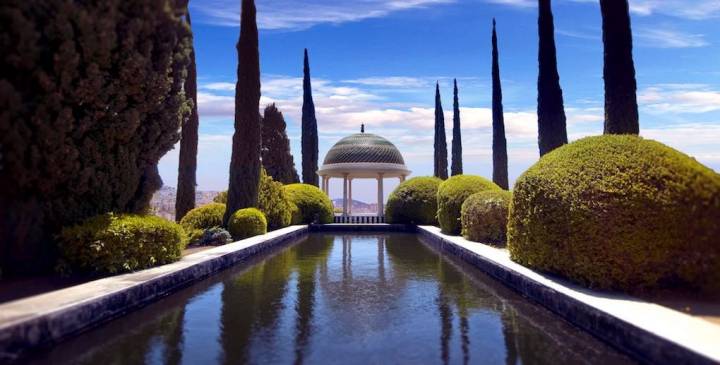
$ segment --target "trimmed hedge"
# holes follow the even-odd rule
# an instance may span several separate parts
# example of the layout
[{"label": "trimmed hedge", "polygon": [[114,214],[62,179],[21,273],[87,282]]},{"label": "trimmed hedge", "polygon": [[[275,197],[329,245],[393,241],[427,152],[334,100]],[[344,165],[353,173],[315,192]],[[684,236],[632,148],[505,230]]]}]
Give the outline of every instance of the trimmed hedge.
[{"label": "trimmed hedge", "polygon": [[266,215],[269,230],[273,230],[289,226],[292,218],[292,207],[286,193],[283,188],[283,184],[279,182],[274,181],[273,178],[266,173],[265,169],[261,169],[261,173],[260,186],[258,195],[258,208]]},{"label": "trimmed hedge", "polygon": [[179,222],[190,238],[190,244],[196,243],[202,236],[205,230],[215,227],[222,227],[223,223],[223,218],[226,208],[225,204],[219,203],[210,203],[190,210]]},{"label": "trimmed hedge", "polygon": [[331,201],[327,195],[318,188],[312,185],[306,184],[291,184],[283,187],[290,201],[298,209],[293,211],[293,224],[306,224],[313,223],[317,216],[318,223],[325,224],[332,223],[334,219],[333,206]]},{"label": "trimmed hedge", "polygon": [[474,194],[467,198],[462,205],[461,214],[462,235],[469,240],[478,242],[495,244],[504,246],[506,242],[508,215],[508,209],[512,196],[512,192],[501,190],[499,191],[493,190]]},{"label": "trimmed hedge", "polygon": [[264,214],[259,210],[255,208],[245,208],[237,211],[231,216],[228,225],[228,231],[234,239],[239,240],[267,233],[267,220]]},{"label": "trimmed hedge", "polygon": [[437,201],[438,209],[437,214],[438,222],[443,233],[456,235],[460,233],[461,226],[460,221],[461,208],[463,203],[469,196],[482,191],[493,190],[501,190],[501,188],[488,179],[479,176],[469,175],[457,175],[451,177],[440,184],[437,195]]},{"label": "trimmed hedge", "polygon": [[606,135],[586,138],[557,149],[545,156],[519,178],[515,186],[510,211],[508,231],[508,245],[512,260],[530,267],[559,274],[590,287],[631,291],[664,287],[683,286],[716,293],[720,292],[720,175],[686,155],[658,142],[627,135]]},{"label": "trimmed hedge", "polygon": [[77,225],[64,228],[58,237],[60,256],[58,270],[66,273],[73,272],[111,274],[138,270],[179,260],[186,245],[186,235],[181,225],[156,216],[116,215],[110,213],[90,218]]},{"label": "trimmed hedge", "polygon": [[437,192],[442,180],[436,177],[415,177],[402,183],[390,194],[386,206],[385,214],[388,223],[399,224],[437,225]]}]

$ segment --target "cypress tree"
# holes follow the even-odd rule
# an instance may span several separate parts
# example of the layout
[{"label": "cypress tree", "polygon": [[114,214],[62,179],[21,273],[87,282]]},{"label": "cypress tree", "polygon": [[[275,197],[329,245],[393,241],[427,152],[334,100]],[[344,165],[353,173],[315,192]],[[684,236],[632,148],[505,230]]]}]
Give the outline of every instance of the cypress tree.
[{"label": "cypress tree", "polygon": [[639,134],[639,122],[636,89],[635,68],[632,53],[632,34],[628,0],[600,0],[603,29],[605,100],[605,113],[604,134]]},{"label": "cypress tree", "polygon": [[317,174],[318,166],[318,136],[317,123],[312,95],[308,52],[306,48],[304,51],[304,61],[303,96],[302,119],[301,132],[302,166],[303,183],[318,186],[319,182],[319,178]]},{"label": "cypress tree", "polygon": [[497,185],[506,190],[509,188],[508,180],[508,162],[503,110],[502,99],[502,95],[498,56],[498,51],[495,19],[493,19],[492,44],[492,113],[493,139],[492,143],[493,153],[493,180]]},{"label": "cypress tree", "polygon": [[190,104],[183,90],[191,51],[190,29],[185,20],[187,6],[173,0],[42,1],[4,0],[0,3],[0,106],[0,264],[4,274],[48,270],[54,263],[54,238],[61,228],[98,214],[109,212],[144,212],[152,196],[162,183],[157,170],[158,160],[178,142],[181,122],[188,118]]},{"label": "cypress tree", "polygon": [[290,142],[286,133],[286,123],[282,114],[273,103],[265,108],[262,123],[262,163],[267,173],[276,181],[286,184],[290,184],[299,182],[298,175],[294,165],[293,158],[290,149]]},{"label": "cypress tree", "polygon": [[538,59],[539,65],[537,108],[538,122],[538,137],[539,151],[541,156],[567,143],[566,118],[563,102],[563,95],[559,80],[559,76],[557,68],[556,49],[554,37],[554,24],[551,4],[551,0],[539,0],[539,15],[538,19],[539,39]]},{"label": "cypress tree", "polygon": [[258,32],[256,20],[256,9],[254,0],[242,0],[241,27],[239,40],[237,44],[238,60],[237,78],[235,102],[235,130],[233,139],[227,207],[224,218],[225,226],[231,215],[238,209],[257,206],[261,163],[261,124],[259,112],[260,88],[260,73],[258,39]]},{"label": "cypress tree", "polygon": [[[177,191],[175,209],[177,222],[184,217],[186,213],[195,207],[198,136],[199,119],[197,105],[197,77],[194,46],[190,53],[190,64],[188,68],[188,73],[185,85],[185,91],[188,97],[192,102],[192,106],[190,116],[185,122],[181,130]],[[191,20],[189,11],[186,17],[188,26],[191,27]]]},{"label": "cypress tree", "polygon": [[462,144],[461,137],[460,116],[458,92],[457,82],[454,78],[454,93],[453,116],[453,128],[452,151],[451,176],[463,174],[462,159]]},{"label": "cypress tree", "polygon": [[444,115],[441,102],[439,87],[439,83],[436,84],[435,105],[435,124],[434,147],[434,176],[435,176],[441,179],[447,179],[448,175],[447,166],[447,153],[446,138],[444,120]]}]

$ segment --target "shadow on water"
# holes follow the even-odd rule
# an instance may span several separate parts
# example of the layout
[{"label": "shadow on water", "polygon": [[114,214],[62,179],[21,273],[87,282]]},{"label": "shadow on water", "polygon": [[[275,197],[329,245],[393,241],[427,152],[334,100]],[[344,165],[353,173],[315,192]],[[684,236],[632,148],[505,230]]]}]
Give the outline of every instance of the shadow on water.
[{"label": "shadow on water", "polygon": [[629,359],[543,309],[533,304],[456,258],[443,256],[411,234],[352,235],[312,234],[300,243],[272,252],[196,284],[147,307],[38,354],[23,363],[82,364],[187,364],[209,363],[232,364],[255,363],[307,364],[328,363],[358,364],[379,363],[501,364],[630,363]]}]

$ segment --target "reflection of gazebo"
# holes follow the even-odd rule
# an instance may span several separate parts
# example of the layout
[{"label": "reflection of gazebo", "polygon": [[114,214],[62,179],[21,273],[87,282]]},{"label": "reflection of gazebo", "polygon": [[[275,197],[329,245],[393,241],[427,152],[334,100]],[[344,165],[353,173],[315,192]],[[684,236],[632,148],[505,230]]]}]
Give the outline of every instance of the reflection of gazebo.
[{"label": "reflection of gazebo", "polygon": [[322,179],[322,189],[327,195],[329,191],[329,180],[334,177],[343,179],[343,216],[352,215],[352,179],[377,179],[378,185],[378,216],[384,216],[383,201],[383,178],[399,178],[401,182],[412,172],[405,166],[403,157],[397,148],[390,142],[384,138],[374,134],[365,133],[363,124],[360,133],[351,135],[340,140],[328,151],[323,164],[317,173]]}]

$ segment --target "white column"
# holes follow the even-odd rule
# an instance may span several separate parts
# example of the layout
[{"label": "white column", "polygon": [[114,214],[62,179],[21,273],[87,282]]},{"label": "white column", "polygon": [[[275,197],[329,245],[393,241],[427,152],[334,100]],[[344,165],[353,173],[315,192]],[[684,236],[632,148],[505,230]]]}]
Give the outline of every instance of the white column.
[{"label": "white column", "polygon": [[352,204],[353,200],[352,195],[352,178],[349,178],[348,181],[348,197],[349,195],[348,204],[348,214],[351,215],[352,215]]},{"label": "white column", "polygon": [[378,216],[384,216],[384,206],[383,202],[384,198],[383,189],[383,174],[379,173],[377,178],[378,182],[378,204],[377,202],[378,210]]},{"label": "white column", "polygon": [[400,183],[404,182],[406,177],[405,175],[401,175],[399,179],[400,179]]},{"label": "white column", "polygon": [[348,178],[347,174],[344,174],[343,179],[343,216],[347,216],[348,214],[348,204],[347,200],[348,196]]}]

